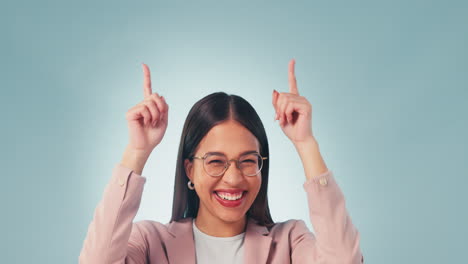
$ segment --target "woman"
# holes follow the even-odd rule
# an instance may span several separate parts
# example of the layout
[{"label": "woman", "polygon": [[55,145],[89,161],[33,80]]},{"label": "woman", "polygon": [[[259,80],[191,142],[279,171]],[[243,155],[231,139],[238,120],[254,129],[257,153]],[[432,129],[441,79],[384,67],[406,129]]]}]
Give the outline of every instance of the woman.
[{"label": "woman", "polygon": [[168,106],[164,98],[152,92],[149,68],[143,64],[145,99],[127,112],[129,132],[129,141],[121,162],[114,167],[111,179],[97,208],[87,233],[79,259],[81,263],[279,263],[363,263],[359,242],[359,233],[352,223],[347,211],[343,194],[334,179],[332,172],[328,170],[320,154],[318,144],[312,133],[311,120],[312,109],[307,99],[299,95],[294,74],[294,60],[290,60],[289,69],[290,93],[279,93],[273,90],[272,101],[281,129],[294,145],[303,163],[306,179],[303,186],[308,198],[310,219],[316,233],[312,234],[301,219],[274,223],[270,215],[267,196],[269,157],[268,141],[262,122],[250,104],[241,97],[220,92],[211,94],[198,101],[191,109],[185,122],[179,148],[175,181],[172,219],[166,224],[148,220],[132,223],[139,207],[146,178],[142,176],[142,170],[152,150],[161,142],[168,123]]}]

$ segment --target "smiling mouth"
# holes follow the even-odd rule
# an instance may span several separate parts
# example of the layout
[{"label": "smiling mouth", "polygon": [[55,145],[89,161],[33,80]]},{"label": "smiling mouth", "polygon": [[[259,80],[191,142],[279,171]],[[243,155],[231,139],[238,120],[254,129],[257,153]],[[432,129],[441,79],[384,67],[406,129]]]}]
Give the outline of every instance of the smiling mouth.
[{"label": "smiling mouth", "polygon": [[227,201],[237,201],[243,198],[247,192],[248,191],[245,191],[234,194],[224,192],[220,192],[214,191],[212,192],[214,193],[220,198]]}]

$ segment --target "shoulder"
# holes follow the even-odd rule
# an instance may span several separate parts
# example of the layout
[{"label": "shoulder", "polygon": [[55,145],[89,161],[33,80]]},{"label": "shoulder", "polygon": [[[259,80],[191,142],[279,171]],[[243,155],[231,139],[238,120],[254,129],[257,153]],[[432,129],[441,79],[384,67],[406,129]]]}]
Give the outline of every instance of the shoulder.
[{"label": "shoulder", "polygon": [[305,236],[313,237],[312,233],[307,226],[304,220],[298,219],[290,219],[285,221],[280,222],[276,222],[270,229],[270,235],[273,237],[278,237],[282,239],[289,238],[287,239],[293,241]]},{"label": "shoulder", "polygon": [[174,236],[176,232],[181,232],[182,230],[191,228],[192,218],[186,218],[178,221],[174,221],[166,223],[164,223],[152,220],[142,220],[134,222],[132,226],[132,236],[135,235],[140,236],[144,238],[148,238],[150,237],[154,239],[159,237],[162,240],[164,240],[170,236]]},{"label": "shoulder", "polygon": [[276,251],[287,252],[292,252],[302,245],[302,247],[307,246],[313,246],[316,240],[314,235],[309,229],[304,221],[300,219],[288,219],[290,220],[275,222],[271,227],[257,227],[257,229],[263,231],[259,233],[272,239],[272,245]]},{"label": "shoulder", "polygon": [[143,238],[147,238],[152,237],[150,238],[160,237],[162,238],[168,235],[169,235],[168,228],[168,224],[164,224],[160,222],[151,220],[141,220],[133,223],[132,228],[132,236],[140,236]]},{"label": "shoulder", "polygon": [[300,229],[302,230],[304,229],[309,230],[306,225],[303,219],[290,219],[288,220],[279,222],[275,222],[273,226],[271,228],[270,232],[291,231],[296,229]]}]

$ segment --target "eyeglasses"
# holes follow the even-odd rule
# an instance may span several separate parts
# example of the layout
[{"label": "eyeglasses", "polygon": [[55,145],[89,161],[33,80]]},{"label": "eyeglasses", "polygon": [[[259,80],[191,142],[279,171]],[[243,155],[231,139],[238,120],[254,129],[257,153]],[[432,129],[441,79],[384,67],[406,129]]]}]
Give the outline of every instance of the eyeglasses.
[{"label": "eyeglasses", "polygon": [[192,156],[192,159],[199,159],[203,160],[203,166],[206,173],[214,177],[218,177],[224,174],[231,164],[231,160],[236,162],[236,167],[246,176],[254,176],[258,174],[261,170],[263,166],[263,160],[267,159],[267,157],[263,157],[257,153],[248,153],[240,156],[237,160],[235,159],[228,160],[226,156],[221,154],[213,153],[207,153],[202,157],[196,156]]}]

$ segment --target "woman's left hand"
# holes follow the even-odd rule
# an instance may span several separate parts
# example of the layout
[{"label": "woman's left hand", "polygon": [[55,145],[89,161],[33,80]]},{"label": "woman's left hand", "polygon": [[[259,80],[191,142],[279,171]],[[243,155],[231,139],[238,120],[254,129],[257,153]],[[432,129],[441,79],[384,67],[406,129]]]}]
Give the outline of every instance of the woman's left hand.
[{"label": "woman's left hand", "polygon": [[275,120],[279,120],[280,127],[288,138],[295,144],[303,142],[314,138],[312,131],[312,107],[308,100],[304,97],[299,95],[294,72],[295,61],[293,58],[289,64],[289,87],[290,85],[289,93],[280,93],[273,89],[272,102],[276,112]]}]

